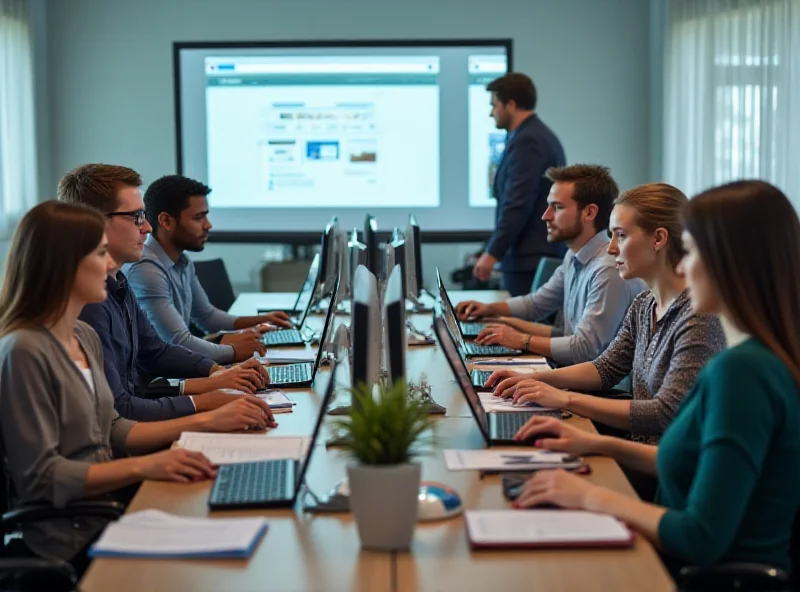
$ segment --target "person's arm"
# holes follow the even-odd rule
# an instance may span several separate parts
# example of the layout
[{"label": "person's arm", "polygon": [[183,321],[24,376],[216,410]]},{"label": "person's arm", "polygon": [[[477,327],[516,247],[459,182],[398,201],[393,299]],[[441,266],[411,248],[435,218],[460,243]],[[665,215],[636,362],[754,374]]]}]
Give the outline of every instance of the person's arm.
[{"label": "person's arm", "polygon": [[538,371],[530,377],[537,380],[558,388],[562,388],[578,390],[601,390],[601,378],[597,371],[596,367],[590,361],[578,364],[556,369]]},{"label": "person's arm", "polygon": [[530,321],[536,321],[562,309],[564,305],[564,265],[562,264],[555,271],[548,281],[532,294],[512,298],[506,301],[510,316]]},{"label": "person's arm", "polygon": [[[603,265],[594,273],[589,285],[589,291],[583,313],[572,335],[552,338],[549,342],[550,357],[557,363],[567,365],[591,360],[597,357],[612,340],[617,332],[630,304],[627,286],[615,269]],[[544,344],[536,343],[537,348]]]},{"label": "person's arm", "polygon": [[511,245],[515,243],[522,232],[526,231],[526,226],[534,211],[548,162],[542,143],[529,135],[523,135],[516,138],[507,156],[507,185],[503,199],[503,205],[498,217],[495,229],[485,251],[497,260],[502,260]]},{"label": "person's arm", "polygon": [[707,362],[724,348],[725,344],[724,334],[717,318],[705,315],[691,317],[676,330],[674,345],[667,372],[663,378],[659,389],[650,400],[630,400],[630,430],[638,434],[655,435],[663,433],[672,421],[682,400],[695,383],[698,375]]},{"label": "person's arm", "polygon": [[[144,259],[133,264],[127,272],[128,280],[136,295],[136,299],[157,333],[166,342],[183,346],[225,365],[233,361],[234,353],[232,346],[216,344],[192,335],[189,329],[174,304],[172,291],[164,271],[151,261]],[[197,305],[197,297],[193,286],[193,298],[192,317],[196,324],[204,330],[209,331],[209,324],[195,316]],[[194,283],[200,284],[195,276]],[[233,328],[233,322],[226,328]],[[203,291],[204,300],[208,302]]]},{"label": "person's arm", "polygon": [[155,376],[162,376],[168,378],[195,378],[208,377],[216,364],[212,359],[178,345],[169,344],[160,338],[134,297],[131,314],[136,316],[139,349],[137,357],[137,364],[149,374]]},{"label": "person's arm", "polygon": [[553,332],[553,326],[527,321],[508,316],[497,320],[525,334],[537,337],[551,337]]},{"label": "person's arm", "polygon": [[208,333],[238,329],[237,324],[237,317],[213,306],[194,272],[193,264],[192,263],[191,277],[192,303],[191,318],[196,325]]},{"label": "person's arm", "polygon": [[80,319],[90,325],[98,335],[102,347],[104,374],[114,396],[116,410],[124,418],[141,421],[154,421],[186,416],[195,413],[194,405],[189,397],[174,396],[155,399],[146,399],[138,396],[134,391],[130,390],[123,376],[120,376],[119,367],[125,368],[128,360],[118,360],[113,341],[111,321],[109,313],[104,305],[90,305],[83,308]]}]

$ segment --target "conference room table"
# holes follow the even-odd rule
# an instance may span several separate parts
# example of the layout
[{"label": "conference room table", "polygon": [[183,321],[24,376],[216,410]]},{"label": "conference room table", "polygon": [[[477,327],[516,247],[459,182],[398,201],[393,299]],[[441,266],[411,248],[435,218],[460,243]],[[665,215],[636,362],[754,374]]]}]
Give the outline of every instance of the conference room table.
[{"label": "conference room table", "polygon": [[[84,592],[173,591],[253,592],[258,591],[457,591],[518,590],[568,591],[670,591],[676,587],[651,544],[639,535],[632,547],[624,549],[500,550],[470,550],[462,516],[435,522],[418,522],[410,550],[397,552],[375,552],[361,549],[356,525],[350,513],[312,514],[303,512],[301,499],[294,510],[208,511],[207,502],[211,481],[188,484],[145,481],[131,503],[128,512],[153,509],[194,517],[266,516],[269,529],[250,558],[243,560],[101,559],[93,561],[78,588]],[[408,346],[407,371],[411,383],[425,375],[435,401],[447,408],[445,414],[437,418],[433,432],[433,444],[420,459],[423,481],[438,481],[457,489],[465,509],[508,509],[512,506],[503,497],[500,476],[482,476],[476,471],[450,472],[445,466],[442,449],[480,449],[486,447],[476,423],[438,345]],[[331,375],[327,369],[317,374],[314,389],[285,389],[295,404],[292,413],[277,414],[278,428],[251,437],[310,436],[321,402],[321,395]],[[306,483],[317,496],[325,494],[345,477],[348,460],[340,450],[324,446],[330,434],[325,428],[313,450]],[[592,471],[586,478],[636,499],[636,495],[617,463],[609,458],[594,456],[585,458]],[[242,293],[229,311],[236,315],[254,315],[258,309],[291,308],[296,294],[278,293]],[[452,302],[468,299],[490,302],[504,299],[508,294],[491,291],[451,291]],[[409,315],[416,328],[430,331],[431,313]],[[589,420],[575,417],[568,420],[589,431],[594,429]],[[336,322],[350,323],[347,315],[337,315]],[[321,326],[323,317],[315,316],[310,322]]]}]

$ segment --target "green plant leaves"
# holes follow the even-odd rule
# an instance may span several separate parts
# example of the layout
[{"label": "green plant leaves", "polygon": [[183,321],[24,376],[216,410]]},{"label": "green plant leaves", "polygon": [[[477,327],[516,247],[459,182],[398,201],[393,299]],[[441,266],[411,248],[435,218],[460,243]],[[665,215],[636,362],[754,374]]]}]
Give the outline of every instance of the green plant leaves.
[{"label": "green plant leaves", "polygon": [[341,447],[351,456],[362,463],[372,465],[382,465],[406,463],[419,454],[422,446],[431,442],[422,438],[423,434],[432,429],[434,422],[428,412],[428,405],[426,401],[409,396],[405,381],[400,381],[392,385],[380,385],[378,397],[373,397],[373,388],[362,383],[350,390],[353,402],[348,415],[336,418],[330,424],[340,438]]}]

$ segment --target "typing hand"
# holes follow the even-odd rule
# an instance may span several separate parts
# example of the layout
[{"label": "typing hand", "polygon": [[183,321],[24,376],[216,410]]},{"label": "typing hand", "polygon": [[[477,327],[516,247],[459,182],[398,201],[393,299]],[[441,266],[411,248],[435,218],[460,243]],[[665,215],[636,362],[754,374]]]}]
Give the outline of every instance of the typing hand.
[{"label": "typing hand", "polygon": [[464,321],[482,317],[488,315],[488,306],[489,305],[472,300],[468,301],[464,301],[457,304],[456,309],[456,313],[459,319]]},{"label": "typing hand", "polygon": [[213,390],[225,388],[236,389],[251,394],[266,387],[269,382],[268,375],[265,370],[257,360],[253,359],[241,364],[217,372],[207,379],[202,379],[210,382],[213,386]]},{"label": "typing hand", "polygon": [[518,498],[514,503],[514,507],[521,508],[530,507],[545,504],[551,504],[570,509],[586,509],[589,496],[601,488],[576,475],[569,473],[561,469],[537,471],[524,485]]},{"label": "typing hand", "polygon": [[518,350],[523,349],[523,334],[507,325],[501,324],[490,324],[480,332],[480,334],[476,337],[475,342],[480,345],[499,345]]},{"label": "typing hand", "polygon": [[530,375],[518,373],[512,370],[504,369],[493,371],[483,386],[488,388],[492,388],[494,396],[499,396],[508,397],[512,396],[513,386],[520,381],[530,377]]},{"label": "typing hand", "polygon": [[277,427],[273,414],[266,402],[255,396],[246,395],[240,396],[236,400],[213,411],[208,412],[209,426],[209,431],[220,432],[228,432],[247,429],[264,429]]},{"label": "typing hand", "polygon": [[274,325],[278,327],[288,328],[292,328],[293,326],[291,322],[287,313],[283,311],[275,311],[261,316],[262,322],[267,323]]},{"label": "typing hand", "polygon": [[568,407],[570,398],[570,393],[556,388],[533,378],[528,378],[517,383],[513,390],[512,403],[515,404],[535,403],[543,407],[556,409],[560,409]]},{"label": "typing hand", "polygon": [[[575,454],[587,454],[597,452],[603,437],[598,434],[583,430],[558,419],[533,415],[520,429],[514,437],[515,441],[535,441],[538,448]],[[539,439],[536,436],[546,436]]]},{"label": "typing hand", "polygon": [[177,448],[140,457],[142,478],[152,480],[190,482],[213,478],[216,474],[209,460],[201,453]]}]

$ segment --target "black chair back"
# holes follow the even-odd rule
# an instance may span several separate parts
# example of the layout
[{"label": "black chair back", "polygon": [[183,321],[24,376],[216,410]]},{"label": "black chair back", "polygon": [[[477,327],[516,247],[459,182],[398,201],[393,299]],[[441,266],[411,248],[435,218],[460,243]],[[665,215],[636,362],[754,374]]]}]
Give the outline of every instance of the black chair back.
[{"label": "black chair back", "polygon": [[201,285],[205,291],[212,305],[226,312],[235,301],[235,294],[224,263],[222,259],[206,260],[194,262],[197,277]]}]

